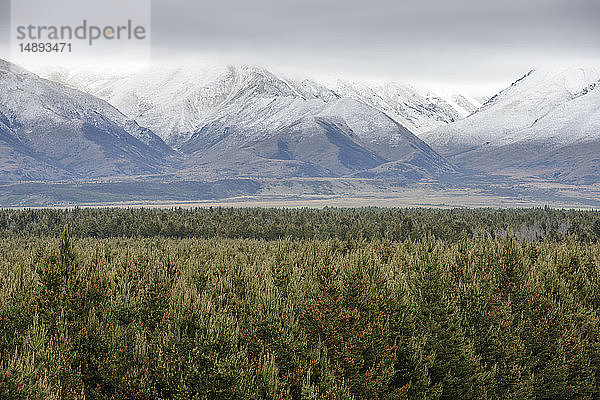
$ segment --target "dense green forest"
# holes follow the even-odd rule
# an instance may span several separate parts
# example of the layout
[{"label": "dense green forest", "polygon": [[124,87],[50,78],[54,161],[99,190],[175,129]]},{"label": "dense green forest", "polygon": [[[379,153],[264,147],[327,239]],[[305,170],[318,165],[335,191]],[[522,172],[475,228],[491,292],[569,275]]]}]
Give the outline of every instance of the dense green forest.
[{"label": "dense green forest", "polygon": [[600,399],[600,213],[551,210],[441,210],[345,209],[307,210],[219,209],[191,210],[76,209],[0,211],[0,399]]},{"label": "dense green forest", "polygon": [[91,237],[108,238],[112,237],[235,238],[275,240],[280,239],[321,239],[386,240],[403,241],[409,239],[415,240],[432,237],[453,241],[466,237],[500,237],[513,236],[520,240],[533,241],[546,238],[563,239],[571,235],[584,242],[600,240],[600,212],[544,209],[486,209],[480,210],[458,209],[441,210],[368,208],[360,209],[251,209],[221,208],[199,209],[82,209],[76,208],[68,210],[0,210],[0,235],[11,235],[59,236],[65,226],[69,226],[73,237]]}]

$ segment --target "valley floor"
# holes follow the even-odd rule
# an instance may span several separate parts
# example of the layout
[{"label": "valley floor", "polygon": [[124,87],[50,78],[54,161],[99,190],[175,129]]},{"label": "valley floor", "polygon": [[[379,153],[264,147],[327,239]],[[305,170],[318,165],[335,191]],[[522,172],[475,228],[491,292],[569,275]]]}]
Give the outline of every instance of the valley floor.
[{"label": "valley floor", "polygon": [[117,180],[109,181],[50,183],[31,182],[0,184],[0,207],[95,207],[99,206],[122,207],[265,207],[430,207],[439,208],[468,207],[472,208],[491,207],[507,208],[549,206],[558,208],[600,209],[600,185],[579,185],[530,180],[474,179],[470,183],[438,182],[426,182],[415,184],[406,184],[393,181],[346,178],[317,178],[273,179],[246,178],[209,181],[162,181],[152,178],[147,180]]}]

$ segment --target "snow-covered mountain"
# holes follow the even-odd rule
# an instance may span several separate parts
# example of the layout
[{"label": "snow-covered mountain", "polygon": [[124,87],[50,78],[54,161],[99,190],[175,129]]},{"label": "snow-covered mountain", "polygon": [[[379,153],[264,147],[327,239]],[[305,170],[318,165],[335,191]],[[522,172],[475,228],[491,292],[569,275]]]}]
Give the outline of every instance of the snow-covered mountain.
[{"label": "snow-covered mountain", "polygon": [[[373,85],[357,82],[341,81],[328,85],[309,79],[290,78],[275,74],[263,68],[246,66],[225,68],[189,65],[173,67],[158,66],[122,73],[109,73],[103,72],[46,70],[39,72],[49,78],[69,85],[106,100],[127,115],[157,133],[168,143],[178,146],[207,124],[223,116],[222,108],[242,99],[239,93],[247,90],[250,85],[254,85],[255,94],[267,89],[269,94],[307,102],[318,100],[322,103],[329,103],[341,98],[352,99],[366,104],[384,113],[418,136],[434,128],[462,119],[476,110],[482,103],[462,94],[436,94],[429,90],[408,84],[392,83]],[[276,116],[285,119],[281,112]]]},{"label": "snow-covered mountain", "polygon": [[[200,129],[179,147],[189,158],[185,164],[192,170],[218,170],[220,175],[248,175],[257,174],[263,176],[340,176],[349,175],[393,161],[403,162],[412,170],[426,171],[416,179],[435,176],[452,171],[453,167],[410,132],[382,112],[359,101],[341,97],[316,82],[305,80],[299,81],[285,80],[261,68],[245,67],[240,69],[230,68],[223,81],[235,82],[234,88]],[[400,172],[397,177],[404,177]]]},{"label": "snow-covered mountain", "polygon": [[167,159],[176,155],[160,138],[147,129],[142,127],[107,103],[93,96],[44,79],[10,63],[0,60],[0,163],[4,167],[0,173],[0,179],[7,180],[73,178],[91,178],[109,176],[142,174],[159,172]]},{"label": "snow-covered mountain", "polygon": [[[196,174],[205,171],[218,171],[219,176],[253,174],[282,176],[299,175],[338,176],[351,174],[389,162],[404,162],[431,173],[447,172],[453,170],[451,165],[383,110],[355,96],[346,96],[313,80],[285,78],[259,67],[200,68],[192,66],[170,68],[156,68],[114,75],[54,71],[46,74],[50,78],[81,89],[107,100],[142,125],[149,127],[187,156],[186,166]],[[250,170],[249,165],[258,166]]]},{"label": "snow-covered mountain", "polygon": [[485,174],[579,183],[600,182],[600,68],[579,68],[531,71],[482,105],[464,95],[442,94],[397,82],[379,85],[342,81],[329,85],[310,79],[289,78],[260,67],[199,68],[195,66],[151,68],[119,73],[97,73],[54,70],[44,72],[45,79],[0,60],[0,181],[76,179],[170,173],[165,179],[189,178],[196,180],[234,177],[271,178],[308,177],[347,177],[393,179],[404,182],[429,181],[452,174],[452,182],[460,182],[472,170],[485,180]]},{"label": "snow-covered mountain", "polygon": [[402,84],[395,82],[377,85],[368,85],[364,83],[348,81],[338,81],[335,91],[341,96],[352,98],[365,103],[384,112],[396,121],[418,136],[437,128],[461,120],[477,110],[483,103],[467,95],[455,93],[435,93],[428,89],[408,84]]},{"label": "snow-covered mountain", "polygon": [[171,68],[155,68],[120,72],[74,71],[63,69],[48,69],[39,71],[40,75],[83,91],[107,101],[126,115],[135,120],[141,125],[149,128],[169,143],[181,143],[188,139],[219,106],[226,101],[235,84],[232,75],[220,70],[183,67]]},{"label": "snow-covered mountain", "polygon": [[570,180],[578,179],[597,180],[600,173],[599,151],[600,139],[600,68],[572,68],[557,70],[540,69],[532,71],[492,98],[468,118],[425,134],[423,138],[438,151],[463,166],[488,172],[506,172],[521,175],[531,175]]},{"label": "snow-covered mountain", "polygon": [[422,136],[431,144],[446,154],[454,153],[482,146],[500,146],[525,140],[553,140],[558,144],[572,142],[583,138],[578,130],[567,135],[551,130],[541,129],[543,124],[552,124],[554,117],[570,107],[569,103],[592,92],[600,80],[600,69],[588,68],[578,68],[555,71],[549,70],[533,70],[493,97],[471,116],[450,126],[443,127]]}]

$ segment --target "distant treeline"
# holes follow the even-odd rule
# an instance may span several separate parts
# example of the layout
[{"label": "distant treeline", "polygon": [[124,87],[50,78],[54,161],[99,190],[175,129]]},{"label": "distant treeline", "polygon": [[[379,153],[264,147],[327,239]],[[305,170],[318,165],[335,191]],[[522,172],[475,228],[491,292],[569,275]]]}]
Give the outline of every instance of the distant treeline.
[{"label": "distant treeline", "polygon": [[365,208],[361,209],[252,209],[220,208],[198,209],[84,209],[77,208],[65,210],[44,209],[38,210],[0,210],[0,235],[18,235],[57,236],[68,226],[74,238],[95,237],[99,238],[120,237],[213,238],[286,239],[321,239],[390,240],[396,241],[415,240],[431,237],[446,240],[456,241],[465,237],[486,237],[493,238],[510,236],[526,241],[547,240],[561,240],[570,236],[581,242],[597,242],[600,238],[600,213],[591,211],[557,210],[547,208],[498,210],[494,209],[473,210],[455,209],[446,210]]}]

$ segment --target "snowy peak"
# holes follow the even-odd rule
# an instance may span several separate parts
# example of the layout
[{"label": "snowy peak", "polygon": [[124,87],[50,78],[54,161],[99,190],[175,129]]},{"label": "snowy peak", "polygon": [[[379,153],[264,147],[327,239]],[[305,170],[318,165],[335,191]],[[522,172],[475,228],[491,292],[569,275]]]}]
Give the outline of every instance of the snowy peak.
[{"label": "snowy peak", "polygon": [[445,154],[452,154],[481,146],[501,146],[529,139],[543,140],[551,138],[555,141],[568,142],[580,136],[576,131],[560,135],[550,131],[536,131],[535,126],[540,120],[563,119],[559,115],[568,103],[579,97],[589,95],[600,81],[600,68],[570,68],[568,69],[534,69],[493,97],[471,116],[446,127],[441,127],[424,135],[423,138]]},{"label": "snowy peak", "polygon": [[[372,169],[383,163],[400,162],[401,167],[390,169],[399,173],[409,164],[432,177],[442,171],[452,171],[453,167],[405,127],[398,115],[405,111],[419,116],[419,124],[426,127],[428,119],[438,124],[452,121],[467,113],[463,108],[451,105],[430,93],[420,93],[413,88],[390,85],[378,87],[350,83],[332,87],[308,78],[290,78],[256,66],[231,66],[224,68],[205,68],[189,65],[182,67],[150,68],[130,73],[99,76],[82,72],[48,75],[67,84],[104,98],[142,125],[151,128],[184,155],[186,168],[201,170],[197,165],[210,165],[224,174],[239,174],[244,165],[261,165],[262,170],[285,175],[291,165],[306,175],[314,174],[340,176],[357,173],[360,168]],[[407,103],[400,108],[394,95]],[[419,104],[409,104],[418,97]],[[356,155],[358,162],[351,161]],[[452,114],[442,116],[436,113]]]},{"label": "snowy peak", "polygon": [[334,101],[340,98],[340,95],[334,91],[319,83],[310,79],[299,79],[297,80],[291,79],[286,80],[290,86],[293,87],[297,94],[306,100],[310,100],[319,99],[327,103]]},{"label": "snowy peak", "polygon": [[294,97],[300,95],[289,84],[272,73],[263,68],[251,66],[245,66],[239,67],[229,66],[225,75],[225,81],[232,81],[230,101],[242,96],[250,98],[255,97],[263,98],[278,97]]},{"label": "snowy peak", "polygon": [[481,105],[475,100],[464,95],[453,93],[448,93],[444,95],[434,93],[430,90],[412,85],[393,82],[373,86],[358,82],[339,81],[336,90],[340,95],[356,99],[384,112],[396,121],[418,135],[422,134],[436,128],[459,120],[471,114]]},{"label": "snowy peak", "polygon": [[[233,105],[245,109],[259,103],[286,103],[296,108],[300,102],[307,103],[304,108],[314,108],[317,103],[323,105],[345,98],[356,100],[384,113],[411,131],[418,134],[465,117],[478,108],[476,101],[460,94],[439,95],[427,90],[394,83],[372,86],[356,82],[339,82],[331,86],[306,78],[290,78],[275,74],[264,68],[253,66],[231,66],[224,68],[188,65],[181,67],[154,67],[128,73],[114,74],[101,74],[82,71],[68,74],[51,71],[43,72],[46,76],[99,97],[107,101],[143,126],[147,126],[172,145],[179,146],[202,128],[223,116],[224,110],[232,111]],[[272,109],[282,115],[277,106]]]},{"label": "snowy peak", "polygon": [[[7,62],[0,61],[0,123],[3,133],[3,141],[7,152],[19,152],[52,169],[51,177],[64,176],[79,176],[83,178],[135,173],[140,174],[156,172],[175,153],[159,138],[149,130],[142,127],[107,103],[100,99],[45,79]],[[1,158],[9,156],[5,154],[0,154]]]},{"label": "snowy peak", "polygon": [[493,97],[481,107],[480,112],[498,104],[503,107],[510,105],[517,101],[528,106],[525,111],[531,114],[542,113],[556,106],[588,92],[592,88],[600,81],[600,68],[590,67],[586,68],[575,68],[557,69],[543,68],[532,70],[505,89]]},{"label": "snowy peak", "polygon": [[104,75],[80,71],[70,74],[47,73],[48,77],[59,81],[104,99],[144,126],[148,126],[168,142],[174,145],[179,145],[187,140],[204,126],[221,117],[225,110],[233,104],[246,108],[254,103],[267,103],[271,100],[279,98],[298,99],[314,99],[326,96],[324,89],[307,81],[296,83],[287,82],[263,68],[250,66],[230,66],[224,69],[189,66],[144,69],[126,74]]},{"label": "snowy peak", "polygon": [[600,68],[589,68],[539,69],[531,71],[489,100],[475,113],[460,121],[425,134],[423,138],[435,149],[460,166],[479,171],[541,177],[545,179],[568,181],[580,179],[587,181],[596,181],[600,175],[600,164],[596,161],[600,144]]}]

